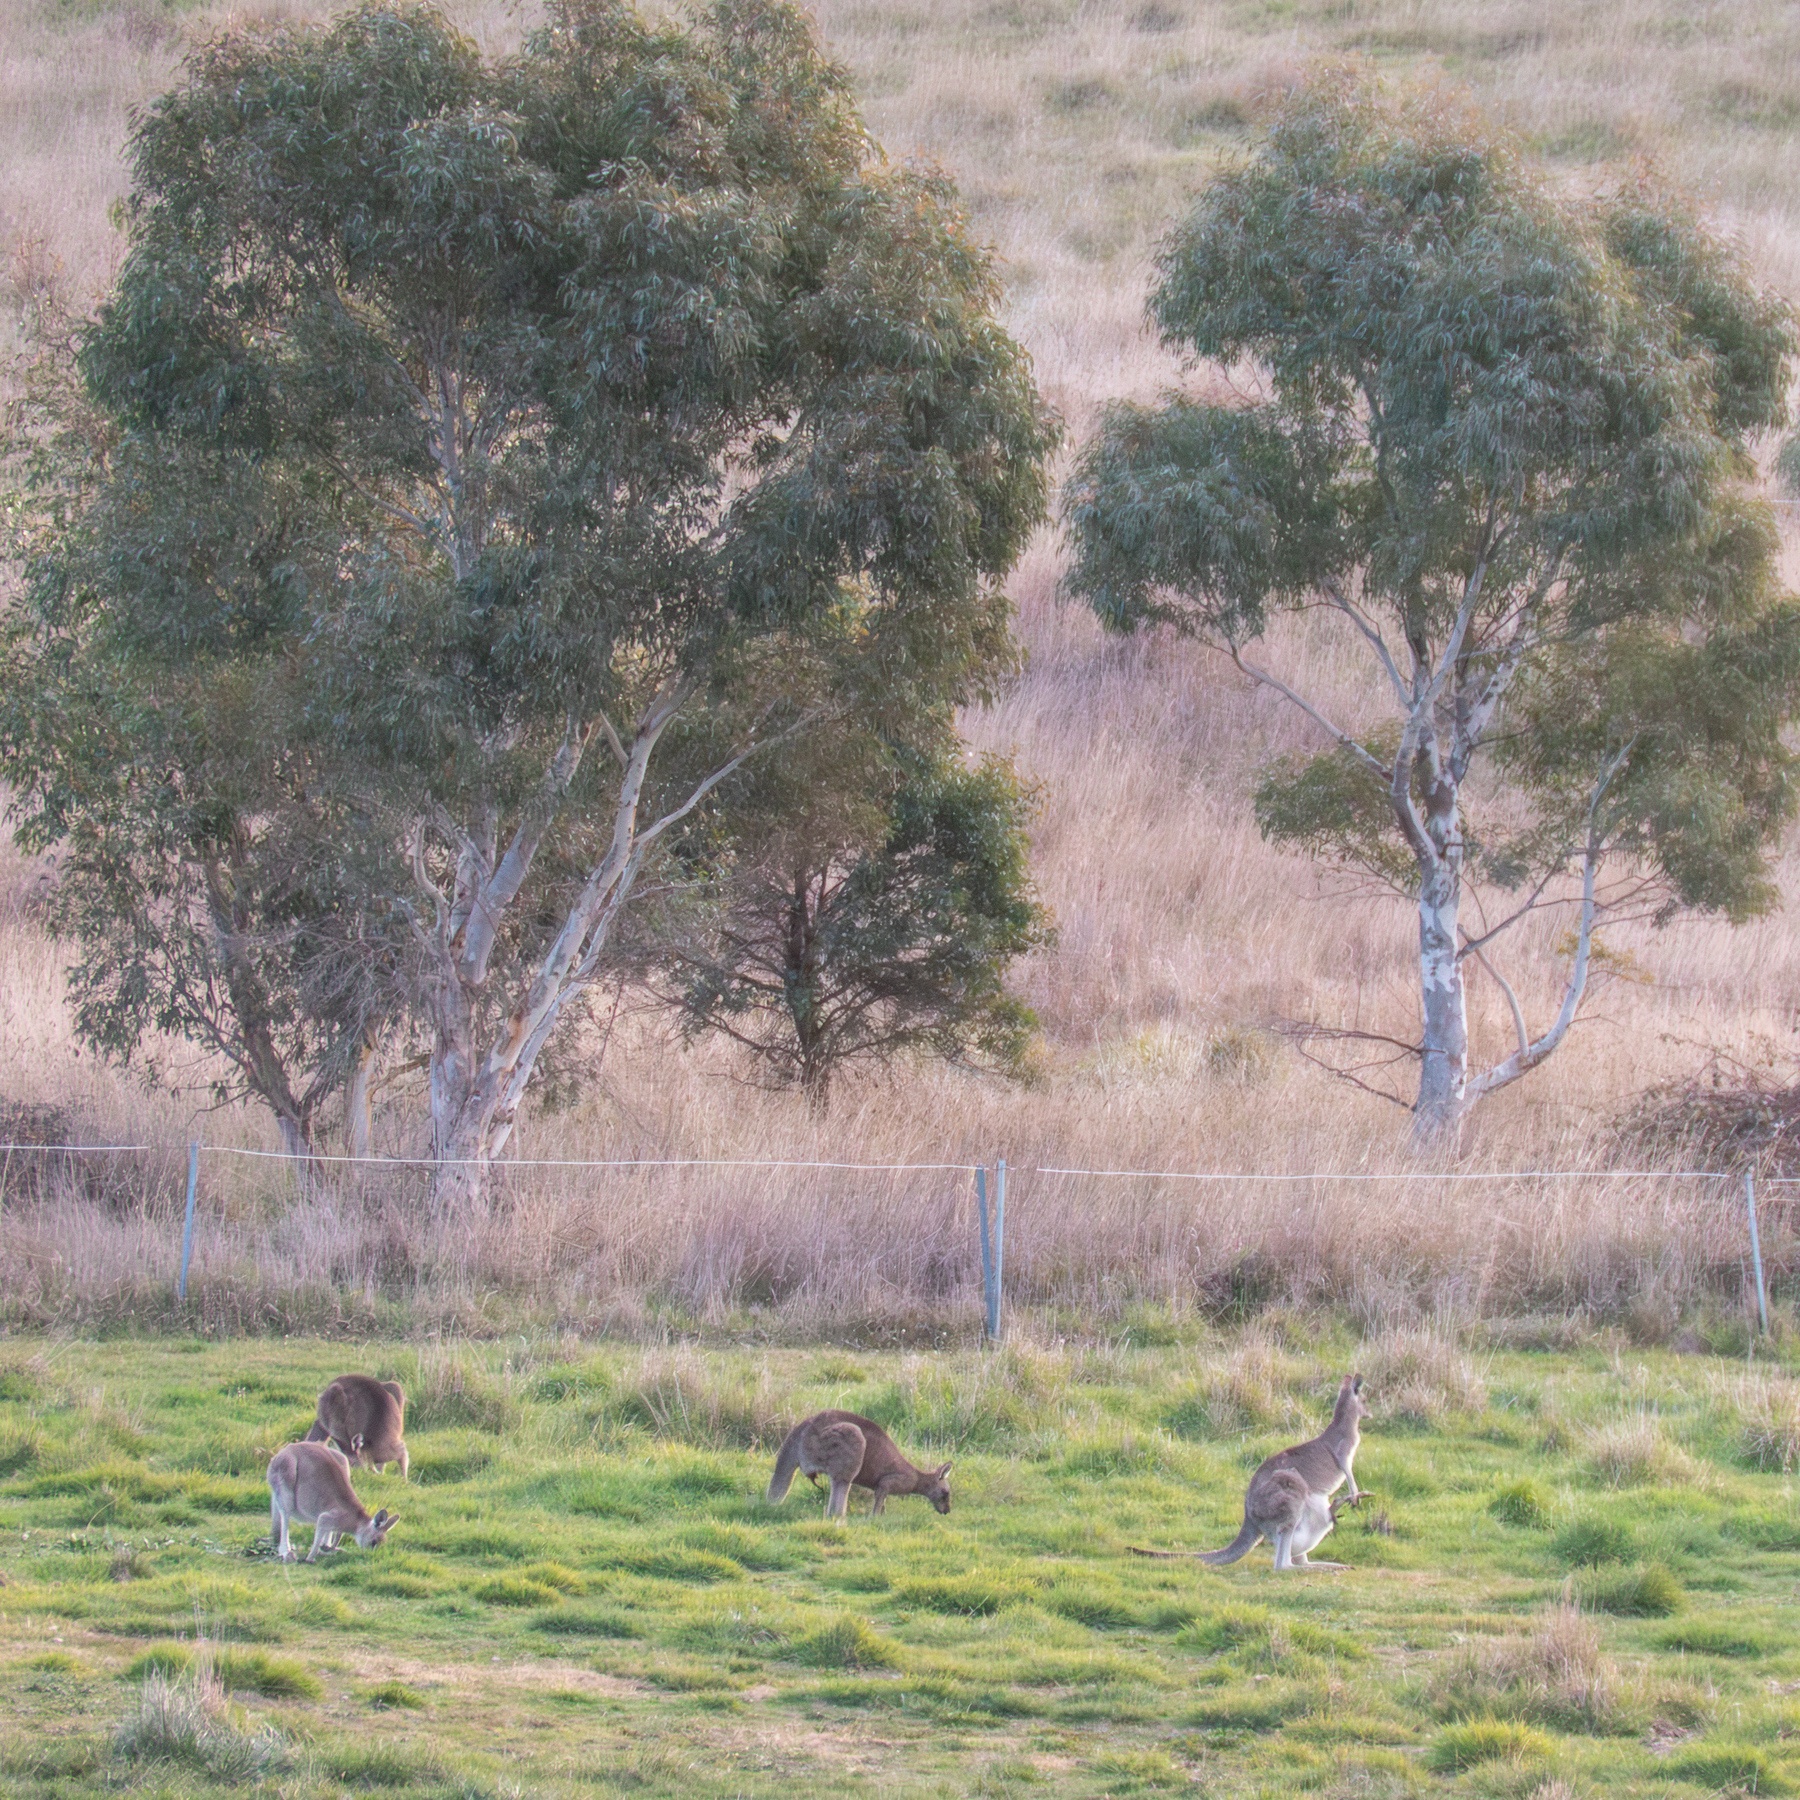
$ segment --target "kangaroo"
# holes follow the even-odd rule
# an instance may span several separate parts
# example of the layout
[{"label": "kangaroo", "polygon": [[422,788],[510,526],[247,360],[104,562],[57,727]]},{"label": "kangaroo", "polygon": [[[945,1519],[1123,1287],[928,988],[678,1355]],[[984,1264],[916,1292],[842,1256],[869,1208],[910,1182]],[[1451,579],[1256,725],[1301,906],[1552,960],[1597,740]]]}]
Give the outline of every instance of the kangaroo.
[{"label": "kangaroo", "polygon": [[874,1490],[872,1513],[880,1514],[889,1495],[922,1494],[940,1514],[948,1514],[951,1502],[948,1478],[952,1464],[948,1462],[929,1472],[917,1468],[903,1456],[886,1432],[874,1420],[836,1409],[819,1412],[798,1424],[783,1441],[767,1492],[770,1504],[785,1500],[795,1472],[805,1473],[816,1489],[818,1474],[829,1475],[831,1484],[826,1517],[844,1520],[852,1485]]},{"label": "kangaroo", "polygon": [[309,1441],[288,1444],[272,1456],[266,1473],[271,1493],[272,1537],[279,1560],[294,1560],[289,1531],[291,1520],[314,1525],[313,1539],[306,1561],[315,1562],[322,1552],[334,1551],[342,1534],[351,1533],[359,1547],[369,1550],[381,1544],[399,1518],[383,1508],[372,1517],[357,1499],[351,1484],[349,1460],[332,1444]]},{"label": "kangaroo", "polygon": [[1318,1437],[1270,1456],[1257,1468],[1247,1488],[1243,1526],[1237,1538],[1226,1548],[1209,1552],[1164,1552],[1136,1550],[1136,1554],[1161,1557],[1190,1556],[1218,1567],[1239,1561],[1265,1537],[1274,1547],[1274,1568],[1344,1568],[1342,1563],[1308,1561],[1308,1553],[1334,1528],[1340,1503],[1330,1498],[1341,1483],[1348,1483],[1347,1502],[1354,1505],[1361,1497],[1353,1475],[1353,1462],[1360,1439],[1359,1422],[1371,1412],[1361,1397],[1362,1375],[1345,1376],[1338,1393],[1331,1424]]},{"label": "kangaroo", "polygon": [[403,1436],[405,1395],[397,1382],[380,1382],[366,1375],[353,1374],[337,1377],[320,1393],[316,1420],[307,1435],[307,1443],[331,1442],[354,1464],[375,1468],[384,1473],[389,1463],[398,1461],[403,1481],[408,1477],[409,1459]]}]

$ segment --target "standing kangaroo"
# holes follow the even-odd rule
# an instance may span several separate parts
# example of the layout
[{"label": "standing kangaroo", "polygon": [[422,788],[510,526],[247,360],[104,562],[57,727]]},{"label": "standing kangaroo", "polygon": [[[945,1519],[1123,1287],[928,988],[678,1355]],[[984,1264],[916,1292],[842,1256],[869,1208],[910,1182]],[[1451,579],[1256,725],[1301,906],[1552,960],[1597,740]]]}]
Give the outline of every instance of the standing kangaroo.
[{"label": "standing kangaroo", "polygon": [[354,1464],[372,1467],[384,1472],[389,1463],[398,1461],[403,1481],[408,1476],[409,1458],[403,1436],[405,1395],[399,1383],[378,1381],[366,1375],[353,1374],[336,1377],[319,1395],[316,1420],[307,1435],[307,1443],[331,1442]]},{"label": "standing kangaroo", "polygon": [[1371,1412],[1361,1397],[1362,1375],[1346,1376],[1339,1389],[1331,1423],[1318,1437],[1270,1456],[1257,1468],[1248,1485],[1242,1530],[1229,1546],[1213,1552],[1163,1552],[1138,1550],[1137,1554],[1162,1557],[1191,1556],[1218,1567],[1239,1561],[1264,1537],[1274,1546],[1274,1569],[1345,1567],[1333,1562],[1309,1563],[1308,1554],[1334,1527],[1338,1505],[1330,1497],[1341,1483],[1348,1483],[1347,1499],[1353,1504],[1361,1497],[1353,1476],[1353,1462],[1360,1440],[1359,1422]]},{"label": "standing kangaroo", "polygon": [[360,1548],[369,1549],[380,1545],[399,1518],[384,1508],[372,1517],[358,1500],[351,1485],[349,1461],[331,1444],[306,1441],[283,1446],[270,1460],[267,1477],[271,1493],[272,1537],[279,1560],[292,1561],[295,1554],[290,1542],[290,1522],[311,1523],[315,1531],[306,1562],[313,1562],[324,1552],[336,1550],[339,1538],[348,1531]]},{"label": "standing kangaroo", "polygon": [[880,1514],[889,1495],[921,1493],[941,1515],[950,1512],[949,1473],[952,1465],[948,1462],[929,1472],[917,1468],[903,1456],[886,1432],[874,1420],[836,1409],[819,1412],[796,1425],[783,1442],[767,1492],[768,1502],[779,1503],[787,1496],[795,1472],[805,1473],[816,1488],[818,1474],[828,1475],[831,1485],[826,1517],[844,1519],[852,1485],[874,1490],[873,1513]]}]

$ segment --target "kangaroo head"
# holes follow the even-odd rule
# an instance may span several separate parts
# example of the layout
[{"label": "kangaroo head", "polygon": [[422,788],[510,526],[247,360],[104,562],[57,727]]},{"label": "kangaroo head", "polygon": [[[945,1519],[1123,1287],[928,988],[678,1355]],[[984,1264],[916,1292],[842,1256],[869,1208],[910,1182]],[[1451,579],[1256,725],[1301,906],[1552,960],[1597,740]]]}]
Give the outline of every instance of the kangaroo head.
[{"label": "kangaroo head", "polygon": [[1338,1416],[1357,1421],[1371,1416],[1372,1410],[1362,1397],[1363,1377],[1359,1372],[1345,1377],[1341,1385],[1337,1405]]},{"label": "kangaroo head", "polygon": [[398,1521],[399,1515],[390,1513],[384,1506],[377,1514],[355,1532],[355,1540],[360,1548],[371,1549],[384,1543],[387,1534]]},{"label": "kangaroo head", "polygon": [[951,1503],[951,1498],[948,1478],[952,1464],[947,1462],[933,1471],[930,1477],[930,1485],[924,1490],[925,1496],[940,1514],[949,1514]]}]

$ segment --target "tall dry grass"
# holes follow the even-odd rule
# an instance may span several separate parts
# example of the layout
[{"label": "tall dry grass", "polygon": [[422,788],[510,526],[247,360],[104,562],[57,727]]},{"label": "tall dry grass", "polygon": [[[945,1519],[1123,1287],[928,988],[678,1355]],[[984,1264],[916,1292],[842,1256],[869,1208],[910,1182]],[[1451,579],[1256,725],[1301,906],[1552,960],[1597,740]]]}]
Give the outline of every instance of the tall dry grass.
[{"label": "tall dry grass", "polygon": [[[1024,1090],[921,1064],[847,1081],[830,1119],[743,1085],[723,1050],[681,1051],[651,1018],[624,1025],[578,1106],[525,1121],[520,1155],[964,1163],[1009,1157],[1008,1281],[1015,1303],[1113,1323],[1146,1306],[1227,1311],[1290,1302],[1339,1304],[1372,1330],[1440,1333],[1459,1318],[1525,1308],[1659,1319],[1742,1291],[1743,1232],[1733,1197],[1691,1182],[1437,1183],[1407,1159],[1403,1112],[1314,1071],[1264,1027],[1287,1018],[1404,1033],[1415,1014],[1413,926],[1403,903],[1351,891],[1259,841],[1246,796],[1262,761],[1307,740],[1293,717],[1200,650],[1164,637],[1117,643],[1055,599],[1060,550],[1047,532],[1012,582],[1029,666],[998,705],[964,722],[975,744],[1010,752],[1043,790],[1033,867],[1060,934],[1017,978],[1046,1024],[1040,1080]],[[872,130],[894,156],[928,156],[952,170],[1009,277],[1008,317],[1077,435],[1108,396],[1152,392],[1181,373],[1141,326],[1155,236],[1210,168],[1240,150],[1263,102],[1317,52],[1362,54],[1395,73],[1468,84],[1579,187],[1603,184],[1634,157],[1653,157],[1744,244],[1766,278],[1800,293],[1800,13],[1777,0],[1698,8],[1667,0],[1575,8],[1537,0],[1307,0],[1277,7],[1168,0],[820,0],[820,28],[858,77]],[[217,1156],[207,1161],[190,1318],[221,1328],[414,1322],[478,1329],[527,1315],[637,1331],[753,1317],[778,1330],[838,1329],[911,1336],[975,1328],[976,1250],[967,1177],[811,1169],[514,1172],[489,1214],[442,1217],[415,1176],[299,1194],[278,1167]],[[270,1147],[260,1116],[205,1111],[204,1068],[184,1095],[148,1095],[78,1050],[61,1006],[58,956],[33,927],[27,901],[48,873],[0,853],[0,1099],[67,1105],[86,1140],[154,1144],[95,1183],[58,1171],[42,1198],[6,1197],[0,1217],[0,1312],[18,1322],[169,1319],[185,1141],[197,1129],[220,1150]],[[45,280],[92,297],[117,267],[126,123],[228,10],[105,0],[0,0],[0,332]],[[1739,932],[1705,919],[1609,934],[1612,973],[1564,1053],[1476,1115],[1462,1167],[1596,1169],[1614,1158],[1610,1124],[1626,1097],[1715,1053],[1785,1060],[1800,1016],[1800,939],[1786,910]],[[1349,719],[1372,702],[1368,671],[1297,626],[1269,650]],[[1554,917],[1510,942],[1505,969],[1534,1020],[1546,1018],[1562,979]],[[1044,1175],[1062,1168],[1307,1172],[1307,1182],[1194,1184]],[[450,10],[492,49],[514,42],[533,14],[497,0],[459,0]],[[1471,1004],[1477,1047],[1499,1054],[1511,1035],[1502,999],[1478,976]],[[418,1094],[390,1089],[385,1147],[418,1150]],[[1797,1246],[1780,1208],[1764,1234],[1778,1282],[1792,1280]],[[317,15],[311,0],[261,0],[257,17]],[[1420,1374],[1420,1404],[1452,1404],[1438,1370]],[[1783,893],[1800,890],[1793,850],[1781,862]],[[1788,514],[1789,568],[1800,579],[1800,539]]]}]

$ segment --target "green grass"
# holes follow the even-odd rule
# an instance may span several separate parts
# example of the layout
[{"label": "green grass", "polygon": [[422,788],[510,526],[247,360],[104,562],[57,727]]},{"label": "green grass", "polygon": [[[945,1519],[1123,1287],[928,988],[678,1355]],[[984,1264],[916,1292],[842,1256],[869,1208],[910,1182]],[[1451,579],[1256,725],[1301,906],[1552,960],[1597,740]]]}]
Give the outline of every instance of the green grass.
[{"label": "green grass", "polygon": [[[1581,1793],[1800,1792],[1800,1649],[1788,1621],[1797,1534],[1786,1476],[1743,1459],[1742,1383],[1726,1363],[1656,1351],[1481,1351],[1486,1408],[1386,1423],[1379,1390],[1356,1472],[1376,1500],[1344,1518],[1319,1553],[1350,1567],[1276,1578],[1265,1546],[1231,1569],[1133,1557],[1130,1546],[1212,1548],[1235,1535],[1247,1472],[1314,1418],[1364,1347],[1326,1318],[1244,1379],[1233,1332],[1166,1322],[1099,1349],[1014,1342],[999,1353],[739,1348],[682,1352],[686,1435],[666,1437],[650,1417],[669,1353],[605,1345],[464,1344],[435,1362],[437,1424],[412,1427],[417,1484],[358,1470],[358,1492],[402,1515],[387,1546],[278,1566],[248,1505],[262,1456],[296,1426],[294,1401],[351,1360],[328,1343],[129,1341],[6,1346],[0,1442],[32,1447],[0,1480],[0,1800],[228,1794],[250,1784],[291,1799],[630,1795],[762,1800],[803,1791],[897,1800],[960,1795],[1070,1800],[1201,1791],[1230,1800],[1282,1793],[1519,1800],[1549,1780]],[[957,1461],[957,1507],[947,1518],[905,1497],[874,1519],[862,1494],[841,1526],[803,1483],[777,1508],[761,1497],[784,1425],[839,1396],[849,1369],[914,1459]],[[1698,1474],[1682,1484],[1614,1487],[1578,1446],[1649,1409]],[[374,1345],[354,1360],[403,1373],[411,1351]]]}]

